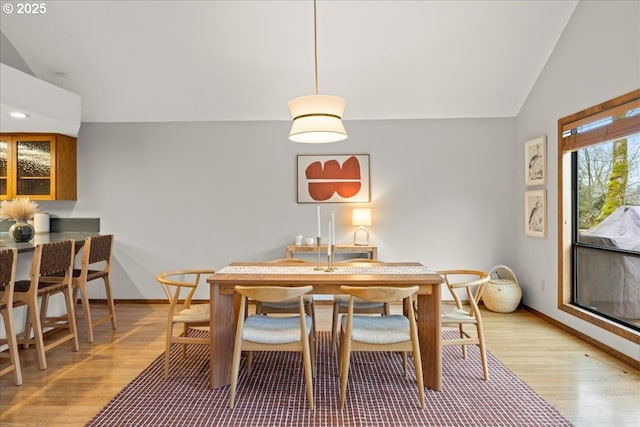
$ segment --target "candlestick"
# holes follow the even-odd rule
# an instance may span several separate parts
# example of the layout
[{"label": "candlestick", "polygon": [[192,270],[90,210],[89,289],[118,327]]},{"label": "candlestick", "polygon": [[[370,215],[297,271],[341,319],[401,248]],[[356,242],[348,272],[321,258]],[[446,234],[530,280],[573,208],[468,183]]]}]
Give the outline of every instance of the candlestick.
[{"label": "candlestick", "polygon": [[323,269],[320,264],[321,264],[321,260],[320,262],[321,256],[320,250],[321,244],[321,237],[319,236],[316,237],[317,253],[317,266],[313,269],[316,270],[323,270]]},{"label": "candlestick", "polygon": [[317,236],[318,238],[321,237],[321,230],[320,213],[320,207],[321,206],[317,205]]}]

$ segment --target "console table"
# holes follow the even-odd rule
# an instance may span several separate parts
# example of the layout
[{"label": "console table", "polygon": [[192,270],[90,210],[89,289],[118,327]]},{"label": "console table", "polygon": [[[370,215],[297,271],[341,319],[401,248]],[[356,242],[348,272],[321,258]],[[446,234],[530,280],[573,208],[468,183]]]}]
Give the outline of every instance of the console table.
[{"label": "console table", "polygon": [[[334,245],[335,253],[352,254],[367,254],[368,258],[372,260],[377,260],[377,246],[343,245]],[[286,258],[293,258],[295,253],[300,253],[313,254],[317,252],[317,246],[305,245],[299,245],[291,244],[286,246],[285,255]],[[327,244],[320,245],[320,251],[326,254],[327,250]]]}]

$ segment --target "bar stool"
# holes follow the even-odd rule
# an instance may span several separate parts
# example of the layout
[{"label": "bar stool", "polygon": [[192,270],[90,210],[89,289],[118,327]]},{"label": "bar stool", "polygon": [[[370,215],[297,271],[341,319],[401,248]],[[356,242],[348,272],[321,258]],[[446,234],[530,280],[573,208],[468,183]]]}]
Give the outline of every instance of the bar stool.
[{"label": "bar stool", "polygon": [[[27,306],[27,318],[24,331],[17,338],[17,342],[26,346],[35,342],[40,369],[47,369],[45,352],[71,340],[73,351],[78,351],[79,347],[74,306],[72,298],[72,275],[75,244],[73,240],[63,241],[36,245],[30,271],[30,280],[15,281],[14,296],[14,306]],[[59,293],[63,294],[67,312],[66,316],[52,317],[47,317],[47,305],[48,297]],[[54,330],[65,330],[68,332],[60,337],[57,333],[45,346],[43,334],[43,328],[50,328]],[[43,297],[40,309],[38,307],[38,297]],[[32,327],[34,336],[30,338]]]},{"label": "bar stool", "polygon": [[15,385],[22,385],[22,376],[18,349],[17,345],[13,314],[13,298],[17,260],[17,248],[8,249],[0,250],[0,310],[4,324],[6,339],[0,339],[0,344],[8,344],[8,357],[10,361],[9,365],[0,371],[0,376],[10,372],[14,372],[14,381]]},{"label": "bar stool", "polygon": [[[91,344],[94,340],[93,327],[107,320],[111,320],[111,326],[113,330],[117,330],[115,311],[115,307],[112,295],[110,283],[110,268],[114,237],[111,233],[110,235],[106,235],[87,237],[84,243],[80,269],[74,269],[72,281],[73,293],[73,301],[77,301],[77,294],[80,294],[82,308],[87,328],[88,335],[87,340]],[[91,311],[88,294],[88,283],[98,279],[102,279],[104,284],[106,295],[108,310],[108,314],[95,320],[92,319]],[[100,269],[95,265],[99,263],[104,263]]]}]

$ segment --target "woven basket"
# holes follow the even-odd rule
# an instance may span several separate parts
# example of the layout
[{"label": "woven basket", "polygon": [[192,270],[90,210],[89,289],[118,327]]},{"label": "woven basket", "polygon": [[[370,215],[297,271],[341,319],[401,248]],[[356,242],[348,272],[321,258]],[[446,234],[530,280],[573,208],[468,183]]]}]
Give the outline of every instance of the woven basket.
[{"label": "woven basket", "polygon": [[487,308],[492,311],[502,313],[509,313],[514,311],[518,306],[522,296],[522,292],[516,281],[505,279],[491,279],[487,284],[486,288],[482,296],[482,300]]}]

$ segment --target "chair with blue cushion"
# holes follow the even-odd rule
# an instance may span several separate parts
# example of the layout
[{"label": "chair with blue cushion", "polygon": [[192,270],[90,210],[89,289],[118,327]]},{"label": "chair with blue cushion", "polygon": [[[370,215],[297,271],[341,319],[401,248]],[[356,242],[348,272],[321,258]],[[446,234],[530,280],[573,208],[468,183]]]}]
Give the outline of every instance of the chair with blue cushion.
[{"label": "chair with blue cushion", "polygon": [[[252,351],[293,351],[302,353],[306,385],[307,398],[310,409],[314,409],[313,386],[313,374],[315,367],[315,340],[313,332],[313,321],[311,316],[305,313],[304,301],[303,296],[312,291],[314,287],[310,286],[299,287],[257,286],[236,286],[235,290],[241,296],[236,329],[232,365],[229,407],[233,409],[236,393],[242,351],[246,353],[246,373],[251,374]],[[246,307],[249,298],[261,302],[276,302],[297,299],[298,310],[296,316],[268,316],[257,314],[245,317]]]},{"label": "chair with blue cushion", "polygon": [[[297,299],[295,298],[287,301],[270,302],[262,301],[256,301],[255,310],[256,314],[297,314]],[[312,317],[314,328],[314,335],[315,331],[316,320],[314,300],[312,295],[305,295],[303,298],[306,313]],[[270,261],[270,263],[279,264],[310,265],[310,261],[300,258],[283,258]]]},{"label": "chair with blue cushion", "polygon": [[[355,351],[402,352],[405,378],[407,377],[407,353],[411,352],[413,357],[418,393],[421,408],[425,409],[425,401],[421,358],[418,334],[413,305],[411,299],[419,290],[419,286],[405,287],[363,287],[341,286],[341,290],[350,296],[346,315],[342,318],[341,323],[339,357],[340,387],[340,407],[343,409],[346,397],[351,353]],[[390,303],[402,301],[406,311],[406,315],[369,316],[354,314],[354,305],[357,298],[361,300],[382,303]]]},{"label": "chair with blue cushion", "polygon": [[[337,348],[339,329],[339,315],[347,312],[350,297],[347,295],[334,295],[334,300],[332,316],[332,327],[331,331],[332,343],[332,348],[335,352]],[[386,315],[390,314],[389,304],[369,301],[364,301],[355,297],[354,302],[354,313],[359,314]],[[382,264],[381,261],[364,258],[353,258],[336,263],[337,267],[344,263],[353,266],[369,267]]]}]

